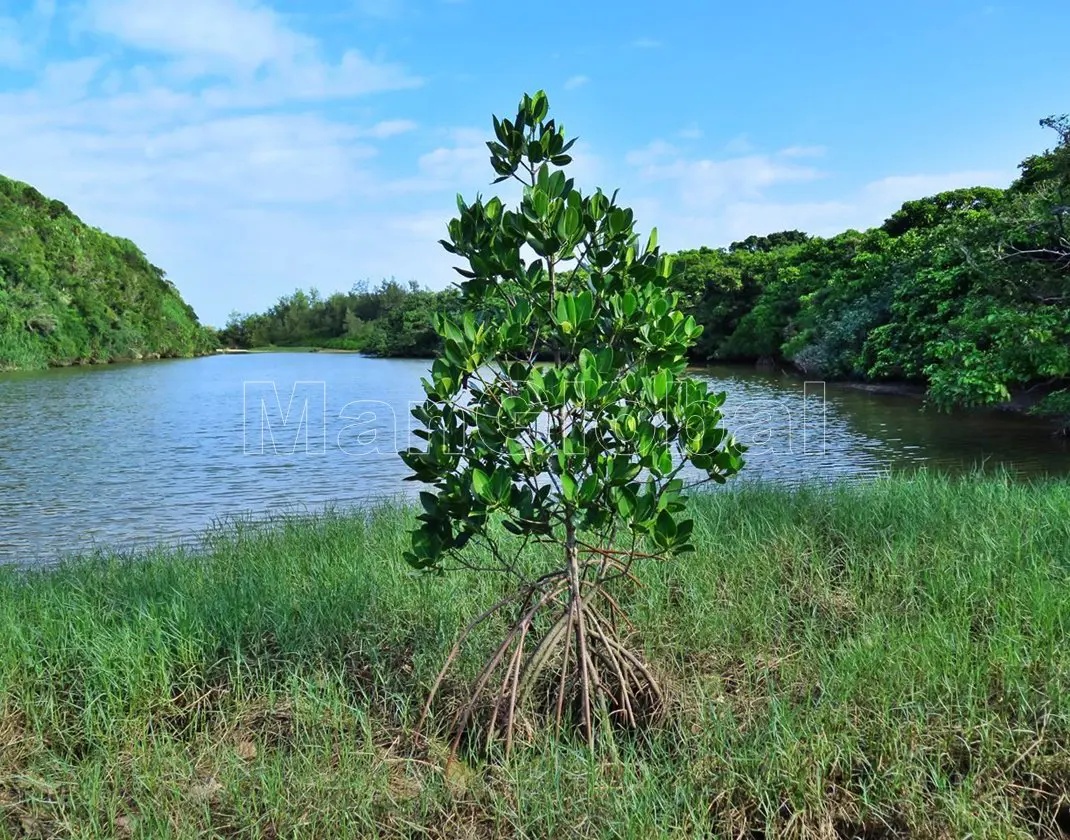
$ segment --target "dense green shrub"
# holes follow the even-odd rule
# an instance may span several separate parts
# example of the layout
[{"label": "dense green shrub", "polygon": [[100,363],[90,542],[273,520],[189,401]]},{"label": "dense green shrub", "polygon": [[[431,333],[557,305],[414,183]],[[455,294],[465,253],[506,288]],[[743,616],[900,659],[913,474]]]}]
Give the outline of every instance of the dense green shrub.
[{"label": "dense green shrub", "polygon": [[705,340],[697,349],[700,358],[736,361],[772,358],[819,377],[908,380],[926,384],[932,401],[943,407],[992,405],[1032,389],[1045,398],[1037,409],[1070,423],[1066,394],[1070,376],[1070,124],[1066,117],[1041,121],[1060,135],[1056,148],[1021,163],[1022,176],[1007,191],[980,187],[956,190],[906,203],[879,228],[865,232],[850,231],[828,239],[804,239],[795,232],[750,238],[725,249],[684,253],[676,279],[684,288],[698,321],[705,326]]}]

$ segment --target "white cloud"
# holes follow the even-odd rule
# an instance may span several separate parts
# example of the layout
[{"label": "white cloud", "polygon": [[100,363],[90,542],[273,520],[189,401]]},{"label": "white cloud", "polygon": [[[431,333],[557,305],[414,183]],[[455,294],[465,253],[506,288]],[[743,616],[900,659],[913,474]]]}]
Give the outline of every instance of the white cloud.
[{"label": "white cloud", "polygon": [[781,157],[791,158],[812,157],[823,157],[826,151],[823,146],[793,146],[780,150],[777,154]]},{"label": "white cloud", "polygon": [[816,182],[827,173],[802,161],[826,155],[823,146],[790,146],[771,154],[757,154],[743,136],[729,145],[748,152],[717,159],[689,157],[668,141],[656,140],[627,154],[624,161],[633,171],[622,180],[633,185],[635,197],[631,200],[641,227],[658,226],[667,249],[725,245],[751,235],[798,228],[814,235],[832,235],[850,228],[864,229],[880,224],[905,201],[956,188],[980,185],[1004,186],[1012,180],[1013,172],[980,170],[880,178],[844,194],[817,200],[784,200],[782,189],[792,185]]},{"label": "white cloud", "polygon": [[626,156],[626,162],[637,168],[637,177],[643,182],[667,186],[680,204],[690,209],[715,208],[728,200],[761,198],[764,189],[787,183],[809,182],[823,176],[816,168],[796,164],[788,154],[767,155],[755,154],[722,160],[685,158],[669,143],[658,140],[639,150],[633,151]]},{"label": "white cloud", "polygon": [[[0,160],[4,172],[66,202],[89,223],[138,242],[152,261],[163,267],[205,320],[219,324],[230,309],[261,310],[299,284],[330,290],[391,275],[440,287],[453,280],[452,259],[436,244],[455,209],[453,195],[498,194],[515,202],[520,186],[510,181],[493,188],[486,144],[490,127],[441,129],[417,125],[406,112],[355,104],[358,96],[420,84],[407,68],[356,50],[329,56],[322,43],[302,33],[262,0],[88,0],[81,28],[112,39],[104,51],[44,65],[30,88],[0,92]],[[698,129],[681,131],[679,147],[660,139],[611,161],[578,142],[568,171],[584,192],[623,185],[621,200],[635,207],[642,226],[659,225],[666,248],[726,243],[753,233],[796,227],[821,234],[879,222],[904,200],[973,181],[994,182],[985,172],[885,178],[843,196],[802,202],[785,201],[781,188],[820,179],[817,147],[789,147],[770,154],[758,153],[743,137],[721,154],[696,155]],[[49,0],[37,0],[37,12],[15,23],[20,45],[36,43],[25,34],[46,25],[53,11]]]},{"label": "white cloud", "polygon": [[583,86],[590,82],[589,76],[583,75],[576,75],[569,78],[564,84],[564,88],[567,90],[572,90]]},{"label": "white cloud", "polygon": [[755,148],[751,142],[747,134],[744,133],[736,136],[723,147],[726,154],[743,155],[753,152]]},{"label": "white cloud", "polygon": [[812,235],[830,236],[852,228],[861,230],[882,224],[904,201],[923,197],[946,190],[978,185],[1005,186],[1013,179],[1013,173],[994,171],[965,171],[930,175],[898,176],[875,180],[845,195],[822,201],[785,201],[760,197],[748,199],[746,190],[722,192],[720,203],[699,207],[693,202],[681,201],[677,194],[641,199],[635,203],[644,224],[657,224],[664,246],[671,249],[727,245],[753,234],[761,235],[783,230],[799,229]]},{"label": "white cloud", "polygon": [[366,136],[373,137],[377,139],[386,139],[415,130],[418,126],[414,121],[401,119],[397,120],[390,120],[379,122],[366,131]]},{"label": "white cloud", "polygon": [[131,48],[165,55],[172,60],[164,72],[177,84],[199,79],[214,80],[202,97],[212,108],[261,107],[287,100],[311,100],[357,96],[374,92],[417,86],[422,81],[408,74],[400,65],[369,60],[358,49],[347,50],[335,64],[324,60],[315,39],[288,26],[277,12],[256,0],[137,0],[90,0],[81,23],[91,30],[113,37]]},{"label": "white cloud", "polygon": [[646,37],[641,37],[632,41],[631,45],[636,48],[643,49],[654,49],[662,47],[662,41]]},{"label": "white cloud", "polygon": [[202,61],[204,70],[220,67],[250,71],[269,63],[291,63],[314,52],[315,42],[310,38],[287,28],[275,11],[253,0],[154,0],[150,3],[143,0],[90,0],[86,10],[86,24],[96,31],[110,35],[134,47],[179,57],[190,62],[187,66],[193,70],[196,61]]},{"label": "white cloud", "polygon": [[55,12],[55,0],[34,0],[28,11],[20,19],[7,15],[0,14],[0,67],[24,67],[34,57],[45,38]]},{"label": "white cloud", "polygon": [[55,0],[35,0],[33,7],[33,16],[40,21],[49,21],[55,16],[56,4]]},{"label": "white cloud", "polygon": [[641,167],[651,167],[666,159],[677,155],[677,150],[674,146],[663,140],[654,140],[642,149],[634,150],[626,154],[625,160],[628,164]]},{"label": "white cloud", "polygon": [[703,132],[700,128],[690,127],[682,130],[678,132],[678,136],[683,139],[693,140],[700,139],[704,136]]},{"label": "white cloud", "polygon": [[480,181],[490,181],[493,174],[489,166],[489,153],[485,144],[488,139],[487,132],[470,128],[462,128],[451,131],[451,144],[439,147],[418,157],[418,166],[429,187],[434,188],[447,183],[458,183],[469,184]]},{"label": "white cloud", "polygon": [[905,201],[916,199],[959,188],[978,186],[1006,186],[1015,176],[1014,171],[984,170],[970,170],[947,173],[906,176],[890,176],[867,184],[863,192],[865,205],[875,207],[890,207],[892,211],[899,208]]},{"label": "white cloud", "polygon": [[[331,59],[318,41],[292,28],[288,20],[256,0],[89,0],[79,20],[68,19],[78,48],[87,32],[110,37],[114,45],[80,57],[40,65],[36,79],[25,89],[0,88],[0,158],[4,174],[36,185],[43,193],[63,200],[88,223],[136,242],[165,270],[205,319],[218,324],[231,308],[261,309],[301,282],[336,287],[398,267],[398,253],[413,272],[412,233],[391,222],[400,209],[383,201],[390,182],[373,164],[382,143],[416,130],[416,122],[397,116],[355,120],[350,108],[337,113],[324,106],[331,101],[347,102],[371,92],[410,87],[420,82],[402,66],[372,59],[355,49]],[[38,0],[35,13],[24,18],[20,35],[47,23],[55,9],[49,0]]]}]

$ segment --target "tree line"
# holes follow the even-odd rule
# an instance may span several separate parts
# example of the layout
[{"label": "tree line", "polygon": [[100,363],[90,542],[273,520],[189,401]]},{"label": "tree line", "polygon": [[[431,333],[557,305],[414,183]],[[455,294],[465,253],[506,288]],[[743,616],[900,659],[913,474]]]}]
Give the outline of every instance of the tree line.
[{"label": "tree line", "polygon": [[234,313],[219,334],[220,341],[226,346],[237,348],[292,347],[308,347],[355,351],[383,357],[431,357],[439,353],[440,341],[431,321],[435,312],[457,312],[459,297],[456,288],[437,292],[424,289],[414,282],[404,285],[394,280],[385,280],[373,289],[363,282],[357,284],[347,293],[338,292],[323,298],[317,289],[299,290],[282,297],[264,313],[245,315]]},{"label": "tree line", "polygon": [[[771,362],[820,378],[923,383],[934,403],[947,408],[997,404],[1022,395],[1038,411],[1070,420],[1070,145],[1070,118],[1049,116],[1040,123],[1057,134],[1055,147],[1022,161],[1019,176],[1007,190],[974,186],[907,202],[879,227],[863,231],[850,230],[828,238],[792,231],[750,237],[724,248],[703,248],[676,253],[673,284],[704,331],[692,354],[692,361]],[[434,356],[440,348],[431,321],[432,312],[454,312],[458,299],[456,289],[436,292],[387,280],[373,290],[364,285],[324,298],[314,290],[286,296],[264,314],[232,317],[220,338],[230,346],[307,345],[356,350],[382,356]]]}]

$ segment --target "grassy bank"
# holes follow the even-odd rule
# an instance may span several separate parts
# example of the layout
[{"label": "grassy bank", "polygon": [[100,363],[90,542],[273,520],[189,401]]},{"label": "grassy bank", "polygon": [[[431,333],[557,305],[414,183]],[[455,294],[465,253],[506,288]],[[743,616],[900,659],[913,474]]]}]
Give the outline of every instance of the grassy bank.
[{"label": "grassy bank", "polygon": [[639,640],[675,699],[673,722],[592,761],[579,743],[555,743],[537,727],[508,763],[472,755],[445,777],[443,742],[414,746],[410,732],[427,687],[462,622],[495,596],[495,583],[464,576],[416,580],[398,560],[410,513],[382,507],[365,518],[334,516],[284,522],[272,533],[235,530],[213,535],[201,557],[163,550],[134,558],[105,556],[74,562],[48,573],[0,572],[0,837],[896,837],[1059,838],[1070,822],[1070,484],[1019,485],[990,478],[957,483],[924,477],[828,491],[753,489],[714,495],[696,502],[698,556],[640,570],[647,586],[627,593]]}]

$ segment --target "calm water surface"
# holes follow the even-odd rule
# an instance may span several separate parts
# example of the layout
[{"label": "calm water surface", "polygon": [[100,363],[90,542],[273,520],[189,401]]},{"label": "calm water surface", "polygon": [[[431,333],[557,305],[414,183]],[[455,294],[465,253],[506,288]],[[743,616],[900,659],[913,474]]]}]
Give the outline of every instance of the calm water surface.
[{"label": "calm water surface", "polygon": [[[217,356],[197,359],[0,375],[0,562],[32,563],[103,545],[123,546],[191,540],[218,520],[344,506],[415,490],[395,450],[410,445],[408,404],[423,397],[419,381],[429,366],[423,360],[379,360],[354,355],[286,353]],[[1070,474],[1070,451],[1040,423],[1000,413],[947,415],[921,411],[918,399],[867,393],[844,386],[805,386],[798,378],[737,368],[712,368],[696,371],[727,392],[728,425],[750,448],[745,474],[751,479],[796,483],[807,480],[858,479],[921,466],[950,471],[1001,466],[1021,475]]]}]

